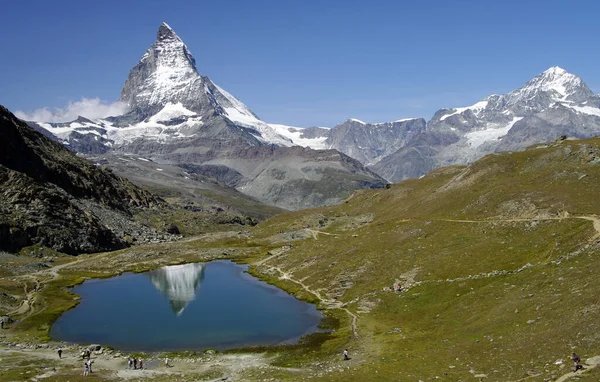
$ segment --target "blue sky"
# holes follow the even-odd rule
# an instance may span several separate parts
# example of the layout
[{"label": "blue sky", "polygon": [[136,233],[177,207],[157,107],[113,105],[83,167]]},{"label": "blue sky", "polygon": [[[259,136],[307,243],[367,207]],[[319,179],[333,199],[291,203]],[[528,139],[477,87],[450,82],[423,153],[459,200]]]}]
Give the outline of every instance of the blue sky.
[{"label": "blue sky", "polygon": [[178,33],[196,58],[198,70],[245,103],[264,121],[299,126],[332,126],[352,116],[370,123],[410,117],[430,118],[438,108],[467,106],[488,95],[513,90],[547,68],[557,65],[581,77],[595,93],[600,92],[599,49],[600,23],[600,1],[431,1],[355,1],[349,0],[261,1],[151,1],[23,1],[2,4],[3,33],[0,66],[0,103],[12,110],[30,113],[39,108],[62,109],[83,99],[99,99],[105,104],[117,101],[129,71],[153,42],[160,23],[165,21]]}]

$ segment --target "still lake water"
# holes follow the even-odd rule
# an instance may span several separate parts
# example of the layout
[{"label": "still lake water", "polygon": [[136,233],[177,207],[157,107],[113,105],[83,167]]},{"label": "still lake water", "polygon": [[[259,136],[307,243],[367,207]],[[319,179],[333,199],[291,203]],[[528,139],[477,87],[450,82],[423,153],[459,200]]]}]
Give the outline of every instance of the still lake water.
[{"label": "still lake water", "polygon": [[297,342],[302,335],[316,331],[322,316],[313,305],[300,301],[283,291],[244,273],[247,267],[228,261],[211,262],[171,266],[140,274],[129,273],[109,279],[93,279],[73,288],[73,292],[83,297],[77,307],[64,313],[53,325],[50,334],[53,339],[84,344],[93,343],[108,345],[124,350],[154,351],[165,350],[200,350],[210,348],[221,350],[256,345],[272,345]]}]

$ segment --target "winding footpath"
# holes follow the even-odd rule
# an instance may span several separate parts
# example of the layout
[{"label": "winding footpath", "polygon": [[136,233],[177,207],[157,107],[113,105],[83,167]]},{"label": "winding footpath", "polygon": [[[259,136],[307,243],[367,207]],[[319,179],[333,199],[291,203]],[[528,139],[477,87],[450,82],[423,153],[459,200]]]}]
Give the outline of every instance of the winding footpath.
[{"label": "winding footpath", "polygon": [[[264,265],[276,271],[280,274],[279,279],[290,281],[298,285],[307,292],[315,296],[326,309],[339,309],[344,311],[351,317],[351,326],[354,338],[359,338],[357,324],[358,316],[345,307],[344,303],[334,300],[325,298],[320,292],[309,287],[300,280],[293,278],[289,272],[286,272],[279,267],[270,265]],[[278,250],[276,253],[262,260],[253,263],[252,265],[257,266],[263,265],[270,260],[274,258],[282,255],[283,250]],[[275,251],[271,251],[272,254]]]},{"label": "winding footpath", "polygon": [[[285,255],[284,250],[279,250],[275,251],[271,251],[272,255],[266,258],[253,263],[254,266],[260,266],[264,265],[280,273],[279,279],[290,281],[298,285],[307,292],[313,295],[324,305],[326,309],[340,309],[346,312],[350,316],[351,320],[352,331],[355,338],[359,338],[357,326],[358,315],[346,308],[344,303],[338,301],[325,298],[319,291],[312,289],[300,280],[293,278],[290,272],[287,272],[276,266],[265,265],[272,259]],[[600,238],[600,218],[594,215],[586,216],[570,216],[567,214],[563,217],[534,218],[528,219],[524,218],[485,220],[445,219],[439,219],[442,221],[464,223],[483,223],[506,222],[524,222],[549,220],[580,219],[587,220],[592,222],[596,233],[589,241],[592,242]],[[494,271],[487,273],[449,280],[420,281],[413,284],[412,287],[431,282],[453,282],[476,278],[491,277],[501,275],[518,273],[533,266],[534,265],[528,264],[518,269],[510,271]],[[316,241],[319,234],[338,237],[339,235],[321,231],[305,228],[306,231],[310,233]]]},{"label": "winding footpath", "polygon": [[[83,261],[85,259],[81,258],[74,261],[52,267],[51,268],[38,271],[30,275],[25,276],[25,278],[36,280],[36,286],[33,290],[27,292],[27,288],[25,285],[25,297],[18,308],[13,311],[7,313],[8,316],[19,316],[21,321],[22,320],[33,314],[33,305],[35,302],[37,292],[41,289],[41,285],[37,281],[42,278],[45,282],[55,280],[58,276],[58,272],[62,269],[72,265]],[[49,281],[47,278],[49,275]]]}]

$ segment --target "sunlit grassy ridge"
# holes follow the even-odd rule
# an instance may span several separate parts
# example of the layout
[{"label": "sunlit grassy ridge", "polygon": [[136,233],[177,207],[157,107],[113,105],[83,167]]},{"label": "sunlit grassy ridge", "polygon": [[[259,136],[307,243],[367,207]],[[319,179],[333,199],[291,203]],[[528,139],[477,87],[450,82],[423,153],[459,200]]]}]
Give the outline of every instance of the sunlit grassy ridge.
[{"label": "sunlit grassy ridge", "polygon": [[[592,220],[600,211],[596,198],[600,190],[600,142],[596,139],[586,141],[565,141],[517,153],[489,155],[471,166],[439,169],[420,179],[405,181],[383,190],[361,191],[340,206],[279,215],[258,226],[254,234],[277,245],[287,239],[294,247],[258,267],[258,272],[276,274],[283,272],[324,296],[344,303],[348,309],[359,314],[358,325],[359,338],[349,340],[347,346],[358,349],[350,368],[339,380],[364,380],[375,375],[385,379],[441,378],[466,380],[483,373],[493,380],[510,380],[535,375],[541,380],[567,372],[554,362],[565,359],[574,349],[588,356],[600,355],[598,287],[598,249]],[[383,290],[398,282],[406,289],[400,293]],[[308,239],[295,240],[307,232]],[[334,378],[336,374],[323,376],[324,380]]]}]

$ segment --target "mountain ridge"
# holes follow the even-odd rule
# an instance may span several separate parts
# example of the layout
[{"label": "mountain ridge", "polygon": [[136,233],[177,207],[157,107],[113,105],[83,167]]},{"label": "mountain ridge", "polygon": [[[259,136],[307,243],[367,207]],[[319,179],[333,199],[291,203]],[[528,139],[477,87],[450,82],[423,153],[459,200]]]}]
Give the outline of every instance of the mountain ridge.
[{"label": "mountain ridge", "polygon": [[[161,163],[195,166],[206,175],[214,174],[232,182],[227,185],[271,206],[289,209],[307,208],[338,203],[348,197],[354,189],[383,187],[387,182],[358,162],[344,156],[307,149],[295,150],[290,139],[259,119],[245,104],[198,72],[194,57],[178,35],[164,22],[158,29],[156,40],[130,71],[123,87],[120,101],[127,105],[128,111],[121,115],[94,120],[83,117],[71,122],[58,124],[40,123],[42,127],[53,133],[73,150],[87,154],[129,153],[143,156]],[[284,195],[291,195],[288,201]]]},{"label": "mountain ridge", "polygon": [[[318,150],[335,149],[357,160],[379,176],[391,182],[420,176],[440,166],[470,163],[486,154],[503,150],[520,150],[531,144],[551,141],[564,134],[584,139],[600,133],[600,96],[595,95],[580,78],[557,66],[553,66],[529,80],[521,87],[503,95],[490,95],[471,106],[439,109],[430,119],[410,118],[389,122],[371,124],[352,118],[332,128],[302,128],[264,122],[242,102],[198,72],[195,59],[182,39],[164,22],[159,28],[156,40],[130,72],[123,88],[120,101],[128,105],[129,111],[123,115],[97,120],[81,118],[66,124],[39,124],[60,138],[74,150],[86,153],[104,153],[114,150],[123,152],[145,146],[164,152],[164,142],[178,151],[193,151],[196,157],[209,161],[220,155],[213,143],[230,141],[245,146],[273,145],[279,147],[300,146]],[[201,156],[197,147],[199,137],[212,141]],[[266,203],[274,202],[264,194]],[[197,158],[193,164],[200,165]]]},{"label": "mountain ridge", "polygon": [[470,163],[487,154],[507,150],[521,150],[532,144],[550,142],[563,135],[579,138],[590,138],[600,133],[600,97],[594,94],[580,78],[558,67],[551,67],[533,78],[521,87],[503,95],[493,95],[485,97],[473,105],[461,108],[439,109],[428,122],[426,129],[403,147],[370,168],[388,180],[394,182],[404,179],[420,176],[438,167],[449,165]]}]

